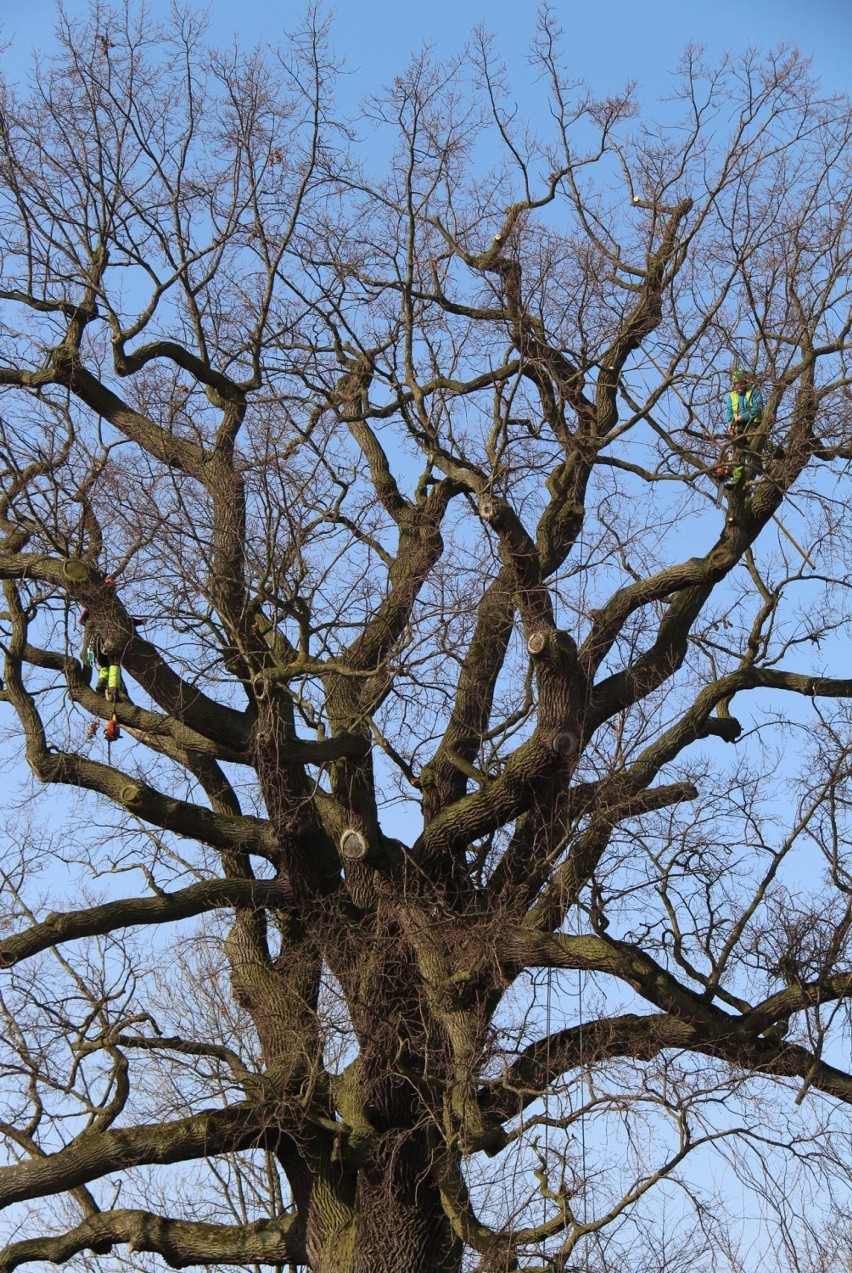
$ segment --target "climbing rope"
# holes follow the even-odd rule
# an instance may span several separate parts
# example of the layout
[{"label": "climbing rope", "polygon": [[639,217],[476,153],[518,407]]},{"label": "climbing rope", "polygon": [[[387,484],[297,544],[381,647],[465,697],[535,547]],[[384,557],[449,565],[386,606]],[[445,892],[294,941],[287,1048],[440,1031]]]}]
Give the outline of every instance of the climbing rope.
[{"label": "climbing rope", "polygon": [[[545,1090],[543,1096],[543,1110],[544,1136],[543,1153],[540,1153],[543,1208],[543,1223],[547,1222],[547,1201],[554,1196],[547,1186],[547,1166],[549,1158],[549,1127],[550,1123],[549,1082],[551,1054],[553,997],[552,993],[553,967],[549,966],[546,973],[545,1023],[546,1035],[545,1070]],[[578,969],[577,1010],[577,1020],[579,1031],[579,1048],[578,1069],[581,1088],[584,1083],[584,1037],[585,1015],[584,1007],[585,977],[582,969]],[[585,1117],[580,1118],[580,1146],[582,1193],[582,1223],[585,1228],[588,1221],[588,1203],[586,1190],[587,1178],[587,1146]],[[578,898],[577,907],[577,935],[581,936],[581,908]]]},{"label": "climbing rope", "polygon": [[[579,1068],[581,1085],[585,1083],[584,1066],[584,988],[585,978],[581,968],[578,972],[578,1015],[579,1037]],[[586,1121],[583,1116],[580,1124],[581,1154],[583,1226],[587,1224],[587,1196],[586,1189],[587,1175],[586,1152]],[[577,926],[579,935],[581,911],[578,898],[577,909]]]}]

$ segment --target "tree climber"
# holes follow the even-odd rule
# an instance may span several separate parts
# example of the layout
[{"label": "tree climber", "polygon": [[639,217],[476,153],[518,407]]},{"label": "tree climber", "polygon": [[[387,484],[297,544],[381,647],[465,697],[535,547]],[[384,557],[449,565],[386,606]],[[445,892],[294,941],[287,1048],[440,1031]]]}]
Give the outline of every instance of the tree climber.
[{"label": "tree climber", "polygon": [[736,368],[732,375],[733,388],[726,396],[726,410],[727,434],[720,461],[715,470],[716,476],[724,481],[726,488],[732,490],[741,486],[745,476],[747,458],[756,456],[762,444],[762,440],[755,446],[750,435],[750,426],[759,426],[763,418],[763,403],[760,391],[752,376],[743,368]]},{"label": "tree climber", "polygon": [[[120,702],[123,695],[120,662],[106,651],[103,640],[91,619],[90,613],[86,607],[80,615],[80,622],[84,627],[84,640],[81,652],[81,661],[88,667],[97,666],[98,670],[95,693],[104,696],[108,702]],[[110,576],[104,580],[104,586],[114,591],[116,586],[115,579]],[[135,627],[145,623],[143,619],[130,618]]]}]

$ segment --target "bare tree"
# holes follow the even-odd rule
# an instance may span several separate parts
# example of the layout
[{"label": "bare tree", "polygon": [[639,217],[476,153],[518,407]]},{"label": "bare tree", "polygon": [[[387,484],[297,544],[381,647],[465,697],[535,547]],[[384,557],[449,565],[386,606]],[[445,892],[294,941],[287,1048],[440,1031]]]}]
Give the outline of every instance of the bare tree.
[{"label": "bare tree", "polygon": [[[0,1197],[9,1217],[0,1268],[76,1260],[81,1267],[286,1266],[330,1273],[746,1269],[769,1239],[791,1268],[814,1268],[822,1199],[840,1250],[849,1200],[850,867],[847,828],[852,736],[845,671],[850,433],[850,105],[821,94],[795,52],[740,55],[714,70],[688,51],[677,93],[643,124],[631,90],[602,100],[564,71],[553,17],[545,10],[534,41],[539,128],[523,122],[492,44],[481,32],[452,66],[420,56],[348,124],[334,99],[336,66],[316,14],[279,54],[215,53],[190,15],[161,31],[133,11],[98,5],[84,22],[61,18],[56,47],[23,94],[6,84],[0,100],[0,373],[3,701],[37,783],[5,816]],[[742,362],[761,381],[765,410],[739,445],[745,480],[727,490],[717,474],[730,369]]]}]

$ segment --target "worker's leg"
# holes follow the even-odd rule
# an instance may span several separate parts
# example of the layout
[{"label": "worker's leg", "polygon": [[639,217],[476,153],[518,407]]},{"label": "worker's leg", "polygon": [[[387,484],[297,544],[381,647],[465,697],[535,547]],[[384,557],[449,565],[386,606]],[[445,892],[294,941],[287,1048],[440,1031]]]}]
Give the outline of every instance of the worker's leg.
[{"label": "worker's leg", "polygon": [[121,684],[120,665],[117,663],[111,663],[108,669],[107,678],[107,687],[106,696],[109,701],[114,702],[119,701]]}]

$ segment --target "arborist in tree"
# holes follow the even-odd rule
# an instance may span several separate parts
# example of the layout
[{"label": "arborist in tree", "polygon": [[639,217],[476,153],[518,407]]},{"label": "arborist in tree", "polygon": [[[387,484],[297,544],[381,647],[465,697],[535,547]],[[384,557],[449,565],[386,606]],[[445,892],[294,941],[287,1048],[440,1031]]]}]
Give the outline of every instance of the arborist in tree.
[{"label": "arborist in tree", "polygon": [[[80,622],[84,627],[84,640],[80,658],[85,665],[98,668],[97,680],[94,688],[96,693],[105,697],[107,701],[113,703],[121,701],[124,693],[121,675],[120,661],[106,651],[103,639],[92,620],[88,609],[84,609],[80,616]],[[104,581],[104,586],[114,591],[116,586],[115,578],[107,577]],[[134,626],[139,626],[146,621],[141,618],[130,617]],[[106,732],[109,738],[109,726]]]},{"label": "arborist in tree", "polygon": [[[110,702],[116,702],[120,700],[122,686],[119,660],[112,659],[105,649],[103,640],[93,622],[87,608],[80,614],[80,622],[84,628],[84,640],[81,652],[81,661],[87,666],[92,667],[97,666],[98,670],[95,693],[104,696]],[[107,577],[104,581],[104,585],[114,590],[116,585],[113,577]]]},{"label": "arborist in tree", "polygon": [[763,402],[759,388],[754,379],[745,369],[739,367],[734,370],[732,377],[733,388],[726,396],[726,411],[727,435],[721,459],[715,470],[717,477],[724,480],[726,488],[732,490],[741,486],[745,478],[747,464],[750,457],[755,458],[761,448],[751,436],[754,429],[759,428],[763,418]]}]

